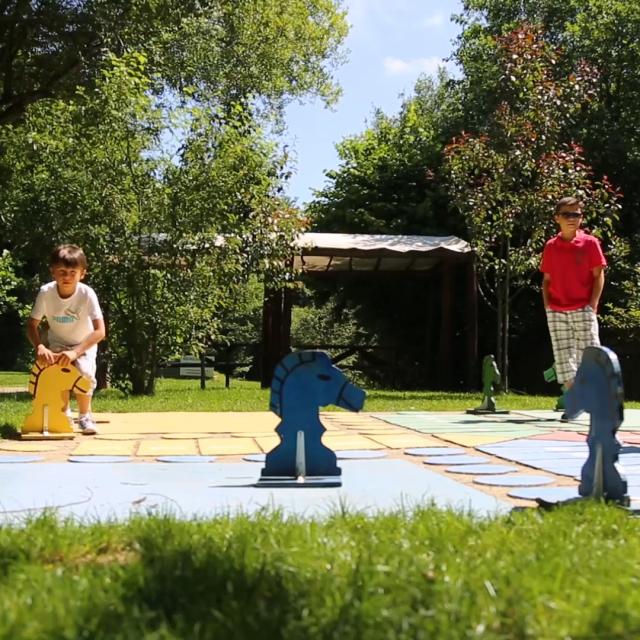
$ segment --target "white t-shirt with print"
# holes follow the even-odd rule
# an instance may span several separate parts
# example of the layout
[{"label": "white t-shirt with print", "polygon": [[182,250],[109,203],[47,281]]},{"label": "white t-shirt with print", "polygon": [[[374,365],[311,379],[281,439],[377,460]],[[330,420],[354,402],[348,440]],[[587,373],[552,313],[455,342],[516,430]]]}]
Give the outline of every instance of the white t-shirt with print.
[{"label": "white t-shirt with print", "polygon": [[[93,331],[93,320],[103,319],[103,315],[96,295],[93,289],[83,283],[78,283],[75,293],[67,298],[61,298],[58,293],[55,280],[42,286],[38,294],[31,313],[31,317],[39,321],[45,316],[49,325],[48,336],[48,347],[52,350],[57,352],[76,346]],[[97,344],[86,351],[88,356],[95,356],[97,349]]]}]

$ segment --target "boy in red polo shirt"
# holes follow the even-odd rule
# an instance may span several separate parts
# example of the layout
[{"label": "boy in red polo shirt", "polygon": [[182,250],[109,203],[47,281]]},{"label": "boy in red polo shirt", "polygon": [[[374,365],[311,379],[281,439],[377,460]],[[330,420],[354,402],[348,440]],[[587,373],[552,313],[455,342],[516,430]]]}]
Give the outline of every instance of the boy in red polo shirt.
[{"label": "boy in red polo shirt", "polygon": [[553,351],[558,382],[567,390],[572,385],[585,347],[600,345],[596,313],[604,285],[604,268],[607,264],[598,239],[580,229],[582,218],[582,204],[578,198],[566,197],[558,201],[555,211],[555,218],[560,230],[558,234],[547,242],[544,249],[540,269],[543,273],[542,294]]}]

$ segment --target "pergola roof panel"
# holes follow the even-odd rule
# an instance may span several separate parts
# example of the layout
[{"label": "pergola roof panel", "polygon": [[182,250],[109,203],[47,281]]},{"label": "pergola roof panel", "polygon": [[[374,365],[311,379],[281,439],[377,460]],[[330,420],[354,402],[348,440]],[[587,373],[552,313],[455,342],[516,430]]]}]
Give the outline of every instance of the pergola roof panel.
[{"label": "pergola roof panel", "polygon": [[470,244],[455,236],[433,236],[364,234],[314,233],[300,234],[295,243],[294,268],[310,273],[344,272],[427,271],[442,260],[454,261],[467,259],[472,251]]}]

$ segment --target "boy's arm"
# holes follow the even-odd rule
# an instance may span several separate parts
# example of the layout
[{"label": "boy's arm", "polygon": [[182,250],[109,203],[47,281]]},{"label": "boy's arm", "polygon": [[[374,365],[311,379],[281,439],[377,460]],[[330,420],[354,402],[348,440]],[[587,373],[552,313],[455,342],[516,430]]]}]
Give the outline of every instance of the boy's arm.
[{"label": "boy's arm", "polygon": [[65,365],[73,362],[90,348],[104,339],[106,335],[104,320],[101,318],[92,320],[93,330],[86,338],[73,349],[64,351],[58,354],[58,363],[64,366]]},{"label": "boy's arm", "polygon": [[549,273],[543,273],[542,290],[543,304],[545,310],[549,309],[549,298],[550,300],[549,292],[551,277]]},{"label": "boy's arm", "polygon": [[30,317],[27,323],[27,338],[34,347],[36,351],[36,358],[48,364],[53,364],[56,360],[56,354],[49,350],[44,343],[43,344],[40,337],[39,326],[42,320]]},{"label": "boy's arm", "polygon": [[605,280],[604,271],[604,267],[599,266],[592,269],[594,279],[590,303],[589,303],[593,310],[597,312],[599,302],[603,289]]}]

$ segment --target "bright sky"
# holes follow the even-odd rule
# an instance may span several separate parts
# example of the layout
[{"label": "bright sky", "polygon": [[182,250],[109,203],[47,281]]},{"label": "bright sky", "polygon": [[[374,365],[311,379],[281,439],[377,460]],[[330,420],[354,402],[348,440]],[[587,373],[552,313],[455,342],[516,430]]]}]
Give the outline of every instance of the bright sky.
[{"label": "bright sky", "polygon": [[345,0],[351,30],[347,39],[348,61],[337,72],[337,81],[341,85],[343,93],[338,103],[331,109],[326,109],[320,102],[290,106],[286,116],[288,131],[286,138],[296,159],[295,172],[290,181],[288,192],[301,205],[313,198],[312,190],[321,188],[325,183],[324,171],[338,167],[338,158],[335,145],[346,137],[359,133],[366,129],[375,109],[379,108],[389,115],[397,113],[401,102],[400,94],[411,95],[416,80],[420,74],[434,74],[453,49],[452,43],[460,28],[449,19],[452,14],[461,12],[461,0]]}]

